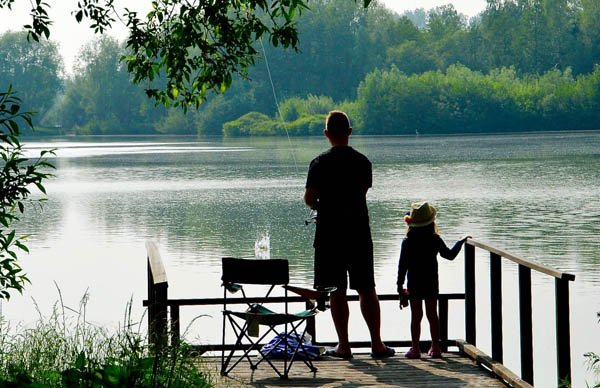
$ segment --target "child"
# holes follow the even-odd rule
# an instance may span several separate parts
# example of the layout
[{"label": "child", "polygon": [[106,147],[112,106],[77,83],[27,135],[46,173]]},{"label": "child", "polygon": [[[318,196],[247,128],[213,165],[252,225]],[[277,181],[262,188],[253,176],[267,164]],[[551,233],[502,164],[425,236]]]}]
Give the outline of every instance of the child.
[{"label": "child", "polygon": [[[436,215],[436,209],[425,201],[411,203],[411,212],[404,217],[408,227],[406,236],[402,242],[398,273],[397,284],[401,309],[406,306],[406,299],[410,300],[411,314],[411,332],[412,346],[405,356],[412,359],[417,359],[421,357],[419,344],[420,338],[420,326],[423,313],[422,305],[424,299],[427,318],[430,324],[431,338],[431,348],[427,355],[438,359],[442,355],[439,340],[439,320],[437,314],[437,300],[439,292],[437,253],[449,260],[453,260],[459,253],[464,243],[471,236],[467,236],[459,240],[450,250],[439,235],[435,221]],[[408,271],[408,293],[403,286],[405,277]]]}]

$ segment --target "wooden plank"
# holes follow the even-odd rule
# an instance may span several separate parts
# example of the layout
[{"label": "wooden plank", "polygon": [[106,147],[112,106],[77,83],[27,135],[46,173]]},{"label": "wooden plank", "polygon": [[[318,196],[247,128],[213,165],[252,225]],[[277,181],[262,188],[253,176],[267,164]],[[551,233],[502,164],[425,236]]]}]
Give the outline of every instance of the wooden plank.
[{"label": "wooden plank", "polygon": [[[194,350],[200,354],[208,352],[227,350],[233,349],[235,345],[230,343],[225,345],[219,344],[191,345]],[[386,340],[385,342],[387,346],[398,348],[398,347],[405,348],[409,348],[412,344],[411,340],[396,340],[390,341]],[[370,349],[371,345],[370,341],[351,341],[350,344],[351,348],[356,349]],[[334,347],[338,342],[328,341],[323,342],[318,342],[314,343],[315,346],[324,347]],[[431,341],[425,340],[420,342],[421,349],[429,349],[431,345]],[[446,342],[448,347],[457,347],[456,340],[451,339]],[[244,350],[249,348],[250,344],[242,344],[237,346],[237,349]],[[257,344],[257,346],[261,346],[265,344]]]},{"label": "wooden plank", "polygon": [[[219,305],[223,305],[223,298],[180,298],[176,299],[169,299],[167,302],[168,306],[198,306]],[[227,298],[227,304],[267,303],[281,303],[285,302],[285,297],[250,297],[248,298]],[[449,294],[439,294],[439,300],[465,300],[465,294],[457,293],[451,293]],[[378,296],[380,301],[398,301],[398,294],[382,294]],[[291,296],[287,298],[289,303],[305,303],[306,299],[299,296]],[[348,295],[348,301],[358,301],[359,299],[358,295]],[[143,306],[148,306],[148,300],[143,300]]]},{"label": "wooden plank", "polygon": [[167,283],[167,277],[165,269],[157,246],[155,242],[151,241],[146,241],[146,246],[148,261],[152,272],[154,284],[163,283]]},{"label": "wooden plank", "polygon": [[497,377],[501,379],[509,386],[513,388],[534,388],[529,383],[523,380],[503,365],[495,361],[489,356],[474,346],[462,340],[457,340],[457,344],[460,350],[466,355],[475,361],[479,364],[484,366],[494,373]]},{"label": "wooden plank", "polygon": [[448,352],[448,300],[439,299],[438,302],[439,319],[440,327],[440,346],[443,352]]},{"label": "wooden plank", "polygon": [[520,326],[520,341],[521,363],[521,378],[532,385],[534,380],[533,361],[533,339],[532,316],[532,301],[531,278],[531,269],[519,264],[519,304]]},{"label": "wooden plank", "polygon": [[475,284],[476,280],[475,273],[475,249],[473,245],[465,245],[464,253],[465,257],[465,311],[465,333],[467,342],[476,345],[476,289]]},{"label": "wooden plank", "polygon": [[570,337],[570,327],[569,290],[569,284],[567,280],[555,279],[555,286],[556,314],[556,332],[557,354],[557,376],[559,385],[565,380],[571,381],[571,360]]},{"label": "wooden plank", "polygon": [[490,275],[491,325],[491,334],[492,358],[499,363],[503,363],[503,330],[502,307],[502,277],[501,256],[494,253],[490,253]]},{"label": "wooden plank", "polygon": [[468,239],[466,244],[471,246],[478,247],[487,251],[498,255],[514,262],[520,264],[537,271],[554,277],[560,279],[571,281],[575,281],[575,275],[565,272],[560,271],[550,267],[528,260],[520,258],[493,247],[484,243],[472,239]]},{"label": "wooden plank", "polygon": [[[428,388],[451,387],[482,388],[480,387],[496,388],[507,387],[503,381],[494,377],[491,372],[478,366],[476,362],[466,357],[462,357],[455,353],[448,353],[441,359],[433,359],[426,357],[420,360],[411,360],[401,356],[396,356],[383,360],[375,360],[366,354],[356,354],[352,360],[330,359],[312,362],[319,370],[312,374],[304,364],[295,362],[287,380],[281,380],[268,365],[260,365],[257,370],[251,371],[247,362],[239,365],[226,377],[215,377],[213,382],[216,387],[311,387],[339,388],[346,387],[369,387]],[[204,357],[200,365],[206,370],[218,371],[220,359],[216,357]],[[219,373],[212,373],[213,377]]]}]

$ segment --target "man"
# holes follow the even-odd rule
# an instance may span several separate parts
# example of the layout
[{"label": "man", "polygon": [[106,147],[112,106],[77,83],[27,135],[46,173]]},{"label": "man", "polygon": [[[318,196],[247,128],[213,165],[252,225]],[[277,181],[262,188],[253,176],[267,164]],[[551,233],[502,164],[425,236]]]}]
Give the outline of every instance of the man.
[{"label": "man", "polygon": [[391,357],[395,352],[383,343],[380,336],[380,307],[375,287],[373,265],[373,245],[371,237],[366,199],[366,194],[372,183],[371,164],[367,157],[347,145],[352,130],[347,115],[340,111],[333,111],[328,114],[324,133],[332,147],[312,160],[309,168],[304,199],[308,207],[318,210],[314,243],[315,252],[314,265],[314,288],[337,287],[330,297],[331,311],[339,342],[336,347],[327,351],[326,355],[341,358],[353,358],[348,337],[349,310],[346,294],[348,275],[350,280],[349,287],[357,291],[359,295],[361,311],[369,330],[371,338],[371,355],[375,358]]}]

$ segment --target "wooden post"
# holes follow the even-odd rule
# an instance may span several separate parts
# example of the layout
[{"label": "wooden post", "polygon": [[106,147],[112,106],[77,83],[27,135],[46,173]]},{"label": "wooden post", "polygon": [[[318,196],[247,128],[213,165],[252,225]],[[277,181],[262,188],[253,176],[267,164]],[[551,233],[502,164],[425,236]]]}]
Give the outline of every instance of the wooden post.
[{"label": "wooden post", "polygon": [[149,241],[146,242],[148,269],[148,301],[149,305],[148,322],[149,343],[157,346],[161,346],[167,343],[167,332],[168,312],[167,303],[168,297],[167,293],[168,285],[166,274],[158,249],[155,243]]},{"label": "wooden post", "polygon": [[147,263],[147,271],[148,305],[148,336],[150,344],[152,344],[155,337],[154,328],[153,322],[155,321],[155,314],[154,310],[155,300],[154,281],[151,268],[150,262],[150,258],[148,256]]},{"label": "wooden post", "polygon": [[519,266],[519,297],[520,319],[520,340],[521,362],[521,378],[533,386],[533,344],[532,321],[532,301],[531,278],[531,269],[521,264]]},{"label": "wooden post", "polygon": [[180,336],[180,305],[173,305],[170,307],[171,333],[171,346],[175,346],[179,344]]},{"label": "wooden post", "polygon": [[152,341],[155,345],[161,346],[167,344],[167,324],[168,320],[167,297],[167,283],[159,283],[154,285],[155,293],[155,303],[153,308],[155,313],[153,323],[152,321],[154,337]]},{"label": "wooden post", "polygon": [[555,281],[556,318],[556,331],[557,353],[557,376],[559,386],[565,379],[571,382],[571,353],[570,348],[569,295],[569,280],[556,278]]},{"label": "wooden post", "polygon": [[503,363],[503,338],[502,315],[502,279],[501,256],[495,253],[490,253],[490,282],[491,304],[491,331],[492,359],[500,363]]},{"label": "wooden post", "polygon": [[[310,335],[312,339],[312,343],[315,344],[317,343],[316,334],[316,325],[315,318],[314,316],[312,317],[307,319],[306,323],[307,327],[307,328],[306,332]],[[311,300],[306,300],[305,304],[306,310],[310,310],[310,309],[314,308],[314,302],[313,304]]]},{"label": "wooden post", "polygon": [[444,298],[440,298],[442,299],[438,299],[439,318],[440,328],[440,342],[442,352],[447,352],[448,348],[448,299]]},{"label": "wooden post", "polygon": [[465,251],[465,329],[466,341],[471,345],[476,346],[476,312],[475,279],[475,247],[467,243],[464,247]]}]

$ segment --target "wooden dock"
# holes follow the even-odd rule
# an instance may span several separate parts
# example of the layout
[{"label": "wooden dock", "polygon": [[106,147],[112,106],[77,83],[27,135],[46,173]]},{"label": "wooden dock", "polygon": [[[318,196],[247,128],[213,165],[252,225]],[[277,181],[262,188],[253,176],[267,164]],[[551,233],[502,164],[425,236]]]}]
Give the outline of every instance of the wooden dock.
[{"label": "wooden dock", "polygon": [[[266,364],[251,374],[251,369],[239,364],[227,377],[220,377],[221,357],[202,357],[203,366],[210,369],[210,376],[215,376],[214,385],[218,387],[342,387],[346,388],[383,386],[400,387],[493,387],[532,388],[534,380],[533,355],[532,270],[555,279],[557,385],[571,380],[569,283],[575,281],[575,276],[513,255],[481,242],[470,239],[465,243],[465,293],[439,294],[438,301],[441,347],[445,352],[449,347],[458,348],[459,352],[446,352],[443,359],[424,358],[420,360],[410,360],[400,355],[384,360],[374,360],[368,355],[355,356],[352,360],[325,360],[317,362],[318,372],[313,374],[300,363],[294,365],[287,380],[283,380]],[[273,296],[258,298],[224,298],[211,298],[169,299],[168,284],[163,264],[155,244],[148,241],[148,299],[143,301],[144,306],[148,306],[148,326],[149,342],[158,347],[179,342],[180,336],[180,307],[222,305],[225,311],[226,306],[254,303],[276,304],[303,303],[308,311],[314,306],[314,301],[300,296]],[[521,364],[519,375],[507,369],[503,364],[502,267],[502,261],[517,263],[519,278],[519,309],[518,318],[520,325],[520,337],[506,340],[518,341]],[[477,347],[477,332],[475,247],[489,254],[490,298],[490,312],[491,332],[491,356],[484,354]],[[448,338],[448,300],[465,300],[465,340]],[[221,344],[196,345],[199,354],[206,352],[213,354],[226,350],[257,349],[265,343],[226,342],[224,330]],[[307,320],[307,330],[316,346],[332,346],[336,344],[318,341],[314,316]],[[385,341],[390,346],[401,349],[411,345],[409,340]],[[369,348],[370,342],[350,342],[354,350]],[[379,295],[379,300],[397,302],[397,294]],[[349,295],[347,301],[356,302],[359,296]],[[478,261],[486,260],[480,256]]]},{"label": "wooden dock", "polygon": [[345,388],[366,387],[433,387],[437,388],[468,387],[509,387],[491,372],[481,367],[473,360],[456,352],[445,353],[442,359],[433,359],[426,356],[419,360],[412,360],[399,355],[387,359],[377,360],[373,359],[367,354],[356,355],[352,360],[330,359],[313,362],[318,369],[317,373],[311,373],[302,362],[294,363],[288,380],[281,380],[267,364],[261,365],[253,374],[247,364],[240,364],[226,377],[219,376],[220,357],[205,357],[202,365],[209,370],[214,378],[214,387],[341,387]]}]

